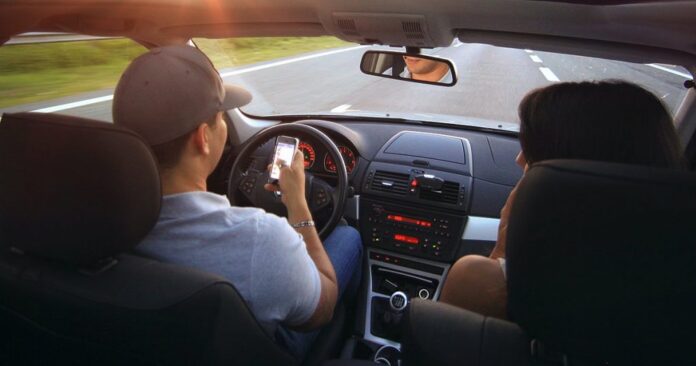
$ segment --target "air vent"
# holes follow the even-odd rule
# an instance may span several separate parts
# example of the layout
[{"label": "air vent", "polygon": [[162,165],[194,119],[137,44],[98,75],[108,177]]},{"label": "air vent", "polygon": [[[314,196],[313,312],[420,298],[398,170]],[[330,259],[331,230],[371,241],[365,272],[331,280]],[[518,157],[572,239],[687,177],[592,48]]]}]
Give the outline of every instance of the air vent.
[{"label": "air vent", "polygon": [[421,190],[419,197],[421,199],[444,203],[456,205],[458,203],[459,191],[460,184],[456,182],[445,181],[440,192],[436,191],[425,190]]},{"label": "air vent", "polygon": [[375,191],[385,192],[400,195],[404,195],[408,192],[409,175],[378,170],[375,174],[372,180],[371,189]]},{"label": "air vent", "polygon": [[407,33],[422,33],[421,23],[417,22],[402,22],[402,29]]},{"label": "air vent", "polygon": [[359,35],[355,22],[353,19],[337,19],[336,23],[343,33],[347,35],[351,35],[355,36]]},{"label": "air vent", "polygon": [[420,22],[406,21],[402,21],[402,30],[404,31],[404,35],[406,39],[415,40],[424,40],[425,38]]}]

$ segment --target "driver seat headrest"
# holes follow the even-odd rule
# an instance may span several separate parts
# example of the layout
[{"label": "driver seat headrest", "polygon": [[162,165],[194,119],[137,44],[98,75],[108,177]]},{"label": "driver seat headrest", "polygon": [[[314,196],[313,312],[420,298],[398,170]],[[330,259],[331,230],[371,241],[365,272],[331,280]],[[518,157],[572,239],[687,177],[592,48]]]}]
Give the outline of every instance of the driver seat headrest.
[{"label": "driver seat headrest", "polygon": [[46,258],[80,265],[91,264],[133,248],[153,227],[159,215],[161,200],[160,178],[154,156],[142,138],[133,132],[112,124],[63,115],[31,113],[4,114],[0,123],[0,237],[0,246],[12,248]]},{"label": "driver seat headrest", "polygon": [[665,360],[693,360],[696,352],[696,318],[693,314],[696,304],[696,173],[621,164],[571,160],[556,160],[534,164],[521,181],[511,211],[507,241],[508,315],[532,336],[578,360],[616,364],[664,364]]}]

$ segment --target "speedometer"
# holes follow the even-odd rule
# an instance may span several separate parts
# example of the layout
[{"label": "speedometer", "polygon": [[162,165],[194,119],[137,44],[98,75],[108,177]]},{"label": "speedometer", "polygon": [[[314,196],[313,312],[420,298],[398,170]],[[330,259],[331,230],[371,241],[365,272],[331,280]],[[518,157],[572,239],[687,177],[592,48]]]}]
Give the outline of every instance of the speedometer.
[{"label": "speedometer", "polygon": [[316,154],[314,148],[309,144],[305,142],[301,142],[298,146],[298,149],[303,153],[304,159],[304,167],[305,169],[309,169],[314,165],[316,158]]},{"label": "speedometer", "polygon": [[[344,146],[339,146],[338,148],[342,156],[345,163],[347,172],[350,174],[355,167],[356,163],[356,159],[353,151],[348,148]],[[324,159],[324,166],[325,170],[332,173],[336,173],[336,165],[333,159],[327,152]]]}]

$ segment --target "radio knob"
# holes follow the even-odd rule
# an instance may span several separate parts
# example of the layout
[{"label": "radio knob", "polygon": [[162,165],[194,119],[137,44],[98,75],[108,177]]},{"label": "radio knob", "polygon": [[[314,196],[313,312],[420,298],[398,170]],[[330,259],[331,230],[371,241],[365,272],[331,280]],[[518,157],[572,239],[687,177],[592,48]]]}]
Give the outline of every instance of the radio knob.
[{"label": "radio knob", "polygon": [[418,291],[418,297],[422,299],[429,299],[430,297],[430,291],[427,289],[423,288]]}]

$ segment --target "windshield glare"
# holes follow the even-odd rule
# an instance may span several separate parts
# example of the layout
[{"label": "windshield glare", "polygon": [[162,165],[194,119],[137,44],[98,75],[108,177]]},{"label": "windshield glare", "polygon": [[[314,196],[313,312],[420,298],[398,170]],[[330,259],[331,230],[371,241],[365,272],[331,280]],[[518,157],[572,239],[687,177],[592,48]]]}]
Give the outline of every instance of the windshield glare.
[{"label": "windshield glare", "polygon": [[360,70],[361,57],[366,50],[382,50],[403,51],[403,49],[378,46],[358,46],[348,43],[336,47],[268,61],[249,66],[230,66],[236,50],[219,46],[220,41],[207,41],[206,45],[196,42],[204,52],[212,51],[214,45],[214,61],[226,82],[240,84],[250,90],[254,96],[253,102],[242,108],[245,113],[259,117],[274,117],[286,115],[344,115],[366,117],[394,118],[468,125],[507,130],[518,130],[517,106],[522,97],[530,90],[561,81],[578,81],[612,79],[622,79],[642,85],[662,99],[673,114],[687,93],[682,83],[691,76],[685,69],[673,65],[651,64],[647,65],[523,49],[512,49],[479,44],[466,44],[455,41],[450,47],[425,50],[421,53],[451,59],[455,65],[458,81],[452,88],[402,81],[363,74]]}]

